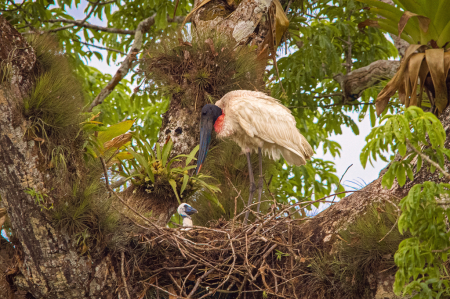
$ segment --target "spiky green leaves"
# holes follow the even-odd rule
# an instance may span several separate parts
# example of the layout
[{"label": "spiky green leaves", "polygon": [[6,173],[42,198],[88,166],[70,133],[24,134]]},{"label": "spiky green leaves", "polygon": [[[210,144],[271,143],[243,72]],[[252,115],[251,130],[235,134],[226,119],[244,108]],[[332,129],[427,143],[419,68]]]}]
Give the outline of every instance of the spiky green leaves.
[{"label": "spiky green leaves", "polygon": [[179,100],[183,106],[195,108],[201,107],[205,104],[217,101],[228,92],[236,89],[263,90],[262,73],[264,69],[264,61],[258,61],[255,50],[245,45],[236,47],[235,41],[223,35],[217,34],[207,34],[194,31],[192,35],[183,38],[190,41],[180,45],[177,39],[164,39],[149,46],[149,50],[144,54],[144,67],[148,85],[148,89],[161,95],[171,96],[172,100]]},{"label": "spiky green leaves", "polygon": [[180,203],[197,191],[207,191],[211,201],[223,209],[215,194],[221,190],[218,187],[206,181],[210,176],[200,174],[196,176],[189,176],[188,172],[197,166],[189,164],[194,160],[199,147],[195,147],[188,155],[179,155],[169,160],[173,145],[173,141],[170,138],[162,147],[157,143],[154,147],[140,138],[138,133],[134,134],[136,146],[128,147],[127,150],[134,158],[127,161],[120,161],[120,175],[131,180],[134,184],[144,186],[149,193],[165,193],[166,197],[168,189],[172,189],[173,193],[178,201]]}]

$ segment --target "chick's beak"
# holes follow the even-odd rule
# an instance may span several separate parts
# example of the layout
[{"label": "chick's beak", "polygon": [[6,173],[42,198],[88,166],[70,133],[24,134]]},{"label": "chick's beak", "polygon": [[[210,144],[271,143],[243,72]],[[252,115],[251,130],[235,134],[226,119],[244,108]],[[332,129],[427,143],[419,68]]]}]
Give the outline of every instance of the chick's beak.
[{"label": "chick's beak", "polygon": [[192,215],[198,212],[197,210],[192,207],[188,206],[185,208],[185,210],[186,214],[190,216],[191,215]]}]

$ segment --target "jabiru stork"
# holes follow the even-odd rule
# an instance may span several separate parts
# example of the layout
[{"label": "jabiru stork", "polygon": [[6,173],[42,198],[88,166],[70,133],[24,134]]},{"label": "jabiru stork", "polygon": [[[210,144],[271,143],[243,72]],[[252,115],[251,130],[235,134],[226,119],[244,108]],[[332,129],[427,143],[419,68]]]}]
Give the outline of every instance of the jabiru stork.
[{"label": "jabiru stork", "polygon": [[[259,153],[259,175],[257,212],[259,213],[263,182],[262,163],[262,151],[274,160],[278,160],[281,154],[288,164],[300,166],[306,164],[306,160],[310,159],[314,152],[307,140],[299,131],[296,126],[296,122],[289,109],[284,106],[277,100],[263,93],[245,90],[236,90],[228,93],[214,104],[208,104],[203,107],[201,112],[200,133],[200,146],[197,164],[196,173],[199,173],[206,157],[211,140],[211,135],[213,127],[219,138],[229,138],[238,144],[247,158],[250,183],[250,193],[248,201],[248,206],[250,205],[256,188],[249,154],[254,151]],[[244,224],[246,224],[249,211],[246,212]]]}]

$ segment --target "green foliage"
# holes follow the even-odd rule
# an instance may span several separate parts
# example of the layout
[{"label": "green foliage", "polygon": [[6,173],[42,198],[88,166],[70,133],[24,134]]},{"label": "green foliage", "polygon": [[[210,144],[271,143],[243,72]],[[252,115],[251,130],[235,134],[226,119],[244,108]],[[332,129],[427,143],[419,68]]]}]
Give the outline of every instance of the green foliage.
[{"label": "green foliage", "polygon": [[450,246],[450,234],[447,225],[450,212],[448,201],[450,194],[450,184],[429,182],[413,186],[406,197],[401,200],[400,205],[403,211],[398,224],[400,232],[410,231],[412,237],[401,242],[395,257],[395,262],[399,268],[395,277],[394,291],[398,294],[414,294],[413,298],[437,298],[450,296],[450,290],[447,260]]},{"label": "green foliage", "polygon": [[[376,98],[383,84],[377,85],[363,93],[360,100],[362,104],[358,105],[358,95],[350,95],[351,106],[343,105],[343,98],[339,95],[341,88],[337,81],[332,78],[337,74],[345,73],[346,69],[343,65],[346,61],[347,49],[345,41],[351,40],[352,46],[352,70],[365,66],[377,60],[398,56],[397,50],[385,37],[381,31],[375,28],[370,28],[364,32],[358,29],[357,24],[369,17],[368,11],[362,9],[362,5],[356,1],[345,1],[316,1],[307,3],[307,20],[301,16],[301,9],[293,10],[294,16],[290,21],[289,34],[290,38],[287,42],[288,52],[286,56],[278,59],[278,67],[280,71],[281,82],[287,94],[284,98],[280,83],[276,83],[269,86],[275,95],[281,95],[280,99],[285,106],[289,107],[296,118],[299,129],[313,147],[317,148],[322,144],[325,151],[338,154],[341,150],[328,141],[333,134],[342,134],[342,126],[350,127],[355,134],[359,134],[358,125],[346,114],[351,112],[360,114],[361,121],[366,115],[370,115],[373,126],[375,121],[375,107],[369,104],[372,98]],[[393,102],[390,107],[391,111],[395,111],[398,103]],[[272,79],[278,78],[273,68],[271,72]]]},{"label": "green foliage", "polygon": [[[446,138],[446,133],[441,123],[433,113],[425,112],[416,106],[412,106],[404,110],[404,114],[386,115],[380,121],[385,123],[373,129],[366,139],[367,143],[364,147],[360,157],[362,165],[365,167],[368,161],[376,161],[377,157],[385,161],[387,161],[383,154],[386,152],[398,152],[403,158],[399,161],[392,161],[390,166],[383,178],[382,184],[390,189],[396,177],[400,186],[404,186],[407,176],[411,181],[414,176],[411,161],[417,157],[417,167],[416,171],[419,171],[422,165],[422,157],[407,147],[407,141],[414,147],[428,156],[442,167],[444,164],[444,156],[450,157],[450,151],[444,147],[444,142]],[[430,171],[435,172],[435,166],[429,165]]]},{"label": "green foliage", "polygon": [[[138,89],[133,90],[130,86],[132,82],[124,78],[115,88],[103,103],[104,104],[94,107],[93,112],[95,114],[100,113],[99,121],[106,125],[113,125],[118,123],[125,119],[134,119],[140,125],[142,137],[156,143],[158,133],[162,122],[161,116],[167,109],[170,102],[168,98],[160,96],[156,94],[149,94]],[[83,80],[84,91],[92,100],[100,93],[101,89],[109,83],[112,78],[111,74],[104,74],[94,67],[88,66],[83,66],[78,69],[79,75]]]},{"label": "green foliage", "polygon": [[[449,213],[447,201],[450,194],[450,185],[443,183],[425,182],[413,186],[406,197],[401,200],[400,205],[402,212],[398,222],[399,232],[404,233],[409,232],[413,236],[402,241],[395,256],[395,262],[399,269],[396,274],[394,289],[397,294],[414,294],[413,298],[436,298],[449,295],[448,269],[446,265],[450,240],[450,234],[447,227]],[[381,119],[386,123],[373,129],[366,139],[367,143],[361,155],[361,161],[363,165],[379,157],[383,158],[383,152],[398,152],[402,158],[392,161],[390,167],[383,177],[382,184],[390,189],[396,177],[400,187],[405,184],[407,175],[410,180],[414,179],[412,159],[417,159],[416,172],[422,168],[422,154],[426,156],[444,168],[445,157],[450,158],[450,151],[444,147],[446,133],[440,121],[431,112],[423,112],[420,108],[412,106],[404,110],[404,114],[386,115]],[[431,163],[429,167],[431,172],[435,172],[435,167]],[[419,156],[416,151],[422,152]]]},{"label": "green foliage", "polygon": [[41,208],[41,212],[44,208],[45,210],[49,210],[53,209],[53,204],[52,202],[50,206],[47,206],[48,204],[47,200],[48,196],[47,194],[40,191],[37,191],[33,189],[29,188],[25,191],[25,193],[30,195],[31,196],[35,199],[35,203]]},{"label": "green foliage", "polygon": [[275,253],[277,261],[281,261],[282,257],[286,257],[290,256],[289,254],[281,252],[282,251],[276,250],[275,249]]},{"label": "green foliage", "polygon": [[429,2],[425,0],[398,0],[394,1],[396,6],[374,0],[357,0],[374,7],[370,9],[373,13],[382,17],[376,20],[376,26],[394,35],[401,35],[402,39],[406,40],[411,44],[420,44],[425,45],[432,40],[440,47],[444,47],[450,39],[450,16],[446,12],[450,7],[448,0],[437,0],[433,1],[433,5],[429,5]]},{"label": "green foliage", "polygon": [[[273,185],[277,199],[281,203],[295,203],[299,201],[319,199],[329,194],[334,191],[339,192],[344,191],[344,187],[339,184],[339,178],[334,174],[335,170],[334,163],[330,161],[326,161],[318,158],[314,158],[305,165],[298,167],[293,166],[277,165],[278,176],[274,178]],[[318,207],[320,203],[315,203],[314,206]],[[339,197],[341,198],[346,194],[340,194]],[[311,204],[306,207],[311,210]]]},{"label": "green foliage", "polygon": [[[194,148],[189,155],[179,155],[169,159],[174,142],[170,139],[161,147],[157,142],[154,149],[147,141],[140,138],[138,134],[135,134],[135,139],[136,145],[126,150],[135,158],[127,161],[127,163],[120,162],[121,175],[126,178],[131,180],[134,185],[143,186],[148,193],[155,193],[163,197],[170,196],[171,193],[175,195],[181,205],[181,199],[184,201],[197,191],[208,191],[210,195],[209,199],[220,207],[222,207],[215,194],[221,190],[213,184],[207,183],[205,180],[211,177],[200,173],[194,176],[189,176],[189,170],[195,168],[195,165],[188,165],[194,160],[199,147]],[[184,157],[184,163],[181,162]]]}]

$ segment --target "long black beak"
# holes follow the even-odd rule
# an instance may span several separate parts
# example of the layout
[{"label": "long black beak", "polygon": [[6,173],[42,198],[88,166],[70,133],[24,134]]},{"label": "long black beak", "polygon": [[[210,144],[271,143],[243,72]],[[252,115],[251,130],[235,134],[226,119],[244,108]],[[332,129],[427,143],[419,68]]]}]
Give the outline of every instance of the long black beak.
[{"label": "long black beak", "polygon": [[206,116],[202,116],[201,122],[200,135],[200,143],[199,156],[198,154],[196,173],[198,175],[206,158],[209,147],[211,140],[211,136],[213,127],[213,123],[214,121],[212,117],[207,115]]},{"label": "long black beak", "polygon": [[197,210],[190,206],[186,206],[185,210],[186,214],[190,216],[198,212]]}]

